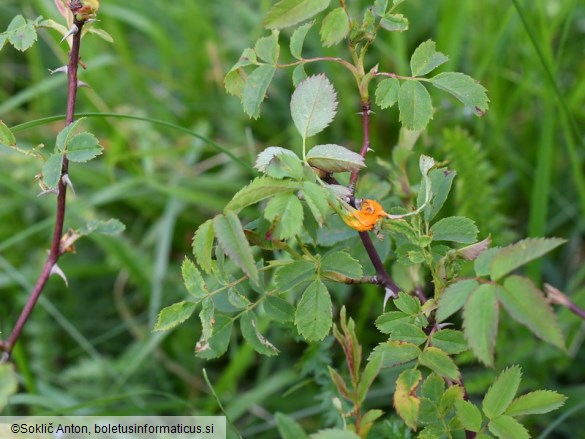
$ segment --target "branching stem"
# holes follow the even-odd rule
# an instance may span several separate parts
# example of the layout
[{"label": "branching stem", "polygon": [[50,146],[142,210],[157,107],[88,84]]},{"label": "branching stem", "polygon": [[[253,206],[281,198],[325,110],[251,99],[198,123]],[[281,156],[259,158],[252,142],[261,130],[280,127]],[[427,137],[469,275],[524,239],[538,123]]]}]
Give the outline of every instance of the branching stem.
[{"label": "branching stem", "polygon": [[[63,252],[61,245],[64,224],[66,205],[66,195],[67,187],[62,178],[68,173],[68,159],[64,157],[61,173],[58,185],[58,192],[56,217],[51,246],[47,259],[32,291],[7,341],[2,344],[3,353],[0,362],[9,362],[13,348],[20,336],[23,329],[59,259]],[[74,35],[68,63],[68,90],[66,120],[66,127],[74,121],[78,81],[77,77],[79,62],[81,32],[85,21],[74,20],[78,30]]]},{"label": "branching stem", "polygon": [[283,64],[277,64],[276,67],[281,68],[294,67],[299,65],[322,61],[328,61],[337,63],[343,65],[347,69],[355,76],[357,76],[357,71],[356,67],[346,60],[342,58],[334,57],[317,57],[313,58],[302,59],[291,63]]},{"label": "branching stem", "polygon": [[407,76],[398,75],[394,73],[386,72],[377,72],[373,74],[375,76],[388,77],[403,80],[412,80],[426,82],[430,82],[432,81],[428,78],[421,77]]}]

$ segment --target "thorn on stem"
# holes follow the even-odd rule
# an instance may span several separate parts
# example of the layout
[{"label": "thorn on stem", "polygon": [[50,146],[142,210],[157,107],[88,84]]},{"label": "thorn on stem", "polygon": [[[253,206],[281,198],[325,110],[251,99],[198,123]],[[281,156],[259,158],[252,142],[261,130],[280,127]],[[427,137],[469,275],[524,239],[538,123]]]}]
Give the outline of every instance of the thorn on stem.
[{"label": "thorn on stem", "polygon": [[51,275],[57,275],[62,278],[65,283],[65,284],[68,288],[68,281],[66,276],[59,266],[56,264],[55,263],[51,269]]},{"label": "thorn on stem", "polygon": [[78,25],[73,24],[71,28],[69,30],[64,36],[60,42],[60,44],[70,36],[77,34],[77,33],[79,30],[80,29],[76,26]]},{"label": "thorn on stem", "polygon": [[68,174],[64,174],[62,177],[62,180],[65,185],[70,188],[71,191],[74,196],[75,194],[75,190],[72,182]]},{"label": "thorn on stem", "polygon": [[10,353],[9,351],[5,351],[2,354],[1,358],[0,356],[0,364],[5,364],[9,362],[10,360]]},{"label": "thorn on stem", "polygon": [[77,87],[80,88],[84,87],[89,88],[91,88],[88,84],[82,81],[78,80],[77,83]]},{"label": "thorn on stem", "polygon": [[56,73],[63,73],[67,74],[68,70],[68,66],[66,65],[53,70],[49,69],[48,69],[51,75],[55,74]]},{"label": "thorn on stem", "polygon": [[383,305],[383,310],[385,310],[386,305],[389,299],[391,298],[395,298],[398,296],[398,292],[393,291],[391,288],[387,287],[385,289],[385,293]]}]

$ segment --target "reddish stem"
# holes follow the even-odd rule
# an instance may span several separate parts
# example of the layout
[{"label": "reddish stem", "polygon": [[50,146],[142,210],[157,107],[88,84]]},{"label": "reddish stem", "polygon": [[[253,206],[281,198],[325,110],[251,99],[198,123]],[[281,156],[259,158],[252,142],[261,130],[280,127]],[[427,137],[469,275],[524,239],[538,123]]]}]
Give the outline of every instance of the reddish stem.
[{"label": "reddish stem", "polygon": [[[387,272],[381,259],[376,249],[368,232],[360,232],[359,235],[371,261],[376,271],[376,277],[378,282],[393,292],[392,296],[396,296],[400,289],[393,281]],[[360,155],[365,159],[367,153],[370,149],[370,124],[371,104],[369,100],[362,103],[362,109],[363,141],[360,151]],[[355,208],[355,200],[354,196],[359,175],[359,169],[351,172],[349,184],[349,189],[351,194],[350,203]]]},{"label": "reddish stem", "polygon": [[[66,206],[66,195],[67,187],[62,177],[68,173],[68,158],[64,157],[61,174],[58,185],[58,192],[56,218],[51,246],[48,257],[36,283],[11,333],[7,342],[2,343],[1,347],[4,351],[0,362],[8,362],[12,351],[50,276],[54,267],[63,253],[60,243],[63,232]],[[78,81],[77,77],[79,61],[81,31],[85,21],[74,20],[74,24],[78,30],[73,36],[72,47],[69,56],[68,71],[68,91],[66,121],[66,127],[74,121],[76,99],[78,88]]]},{"label": "reddish stem", "polygon": [[[362,102],[362,109],[363,139],[362,146],[360,151],[360,155],[365,159],[367,153],[370,148],[370,121],[371,105],[370,101]],[[359,175],[359,170],[353,170],[350,177],[349,188],[352,196],[354,195]]]}]

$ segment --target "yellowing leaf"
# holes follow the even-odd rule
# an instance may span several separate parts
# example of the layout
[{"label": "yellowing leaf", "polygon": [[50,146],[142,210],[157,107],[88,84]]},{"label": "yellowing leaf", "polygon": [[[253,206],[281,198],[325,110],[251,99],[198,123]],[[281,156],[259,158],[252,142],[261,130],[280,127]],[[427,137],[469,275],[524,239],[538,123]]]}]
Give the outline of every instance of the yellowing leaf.
[{"label": "yellowing leaf", "polygon": [[402,372],[399,376],[396,382],[396,386],[394,396],[394,404],[397,411],[400,416],[411,429],[416,430],[417,428],[420,404],[420,400],[416,395],[416,390],[422,377],[421,372],[415,369],[409,369]]}]

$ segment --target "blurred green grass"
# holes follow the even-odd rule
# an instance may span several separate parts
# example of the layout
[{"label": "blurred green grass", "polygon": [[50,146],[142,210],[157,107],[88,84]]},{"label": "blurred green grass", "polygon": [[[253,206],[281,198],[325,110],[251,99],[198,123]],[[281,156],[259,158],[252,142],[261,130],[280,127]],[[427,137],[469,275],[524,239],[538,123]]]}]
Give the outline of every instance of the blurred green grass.
[{"label": "blurred green grass", "polygon": [[[24,393],[14,398],[11,410],[38,413],[58,412],[128,414],[214,412],[218,409],[201,376],[202,361],[192,356],[199,329],[193,321],[168,334],[152,336],[149,330],[160,307],[184,297],[178,268],[197,226],[219,210],[250,177],[244,169],[202,140],[175,129],[133,120],[94,116],[84,124],[100,138],[106,149],[104,156],[88,165],[73,166],[70,173],[78,191],[68,211],[67,226],[76,227],[90,217],[119,217],[128,227],[122,238],[99,237],[79,243],[76,255],[64,257],[61,263],[71,282],[68,290],[57,279],[51,280],[14,356],[23,377]],[[560,236],[569,240],[562,250],[530,268],[532,277],[553,283],[585,305],[583,141],[585,121],[585,4],[577,0],[464,2],[460,0],[409,0],[403,7],[412,24],[409,32],[380,38],[369,60],[397,73],[407,73],[409,55],[420,42],[432,37],[451,60],[444,68],[462,71],[480,80],[490,93],[490,111],[479,121],[450,99],[438,95],[439,111],[417,148],[444,160],[445,128],[463,127],[480,147],[493,172],[489,180],[500,221],[478,218],[498,242],[505,243],[511,236]],[[261,20],[271,1],[165,2],[102,0],[101,26],[115,37],[113,45],[91,36],[84,39],[82,55],[89,68],[80,77],[92,87],[81,91],[77,111],[122,113],[167,121],[208,137],[250,165],[256,152],[270,145],[300,147],[290,125],[288,102],[292,89],[289,72],[278,73],[258,121],[245,118],[238,101],[223,92],[222,75],[239,57],[241,50],[263,34]],[[314,398],[320,390],[312,383],[285,394],[299,379],[299,367],[293,368],[304,347],[274,327],[268,334],[284,353],[273,359],[259,359],[247,345],[235,345],[225,358],[205,364],[216,391],[240,428],[253,437],[275,437],[268,412],[295,412],[310,431],[318,427],[327,406]],[[8,333],[42,265],[52,224],[53,198],[36,198],[38,163],[4,149],[0,150],[0,331]],[[48,71],[66,63],[65,47],[54,33],[40,31],[38,44],[23,55],[6,46],[0,54],[0,116],[9,126],[64,113],[65,77],[49,76]],[[551,419],[583,403],[585,351],[582,347],[584,327],[576,318],[562,310],[561,321],[569,340],[570,357],[536,341],[515,324],[503,326],[499,355],[500,364],[522,363],[527,387],[558,388],[572,396],[562,412],[529,421],[534,431],[542,431]],[[338,118],[327,134],[331,141],[354,147],[361,142],[354,81],[336,66],[311,66],[307,73],[325,71],[333,81],[341,100]],[[398,131],[396,110],[374,115],[372,143],[378,157],[389,159]],[[0,5],[0,30],[17,14],[57,18],[52,0],[4,0]],[[377,342],[370,329],[380,294],[375,288],[367,288],[351,301],[366,344]],[[49,148],[63,123],[56,122],[18,132],[19,143],[30,146],[44,142]],[[481,393],[494,373],[469,364],[465,371],[470,387]],[[583,405],[559,424],[550,437],[573,437],[584,409]],[[315,54],[321,50],[315,33],[310,34],[306,51]],[[372,172],[384,176],[371,156],[367,162]],[[354,0],[349,6],[358,12],[367,2]],[[372,400],[390,410],[387,397]]]}]

